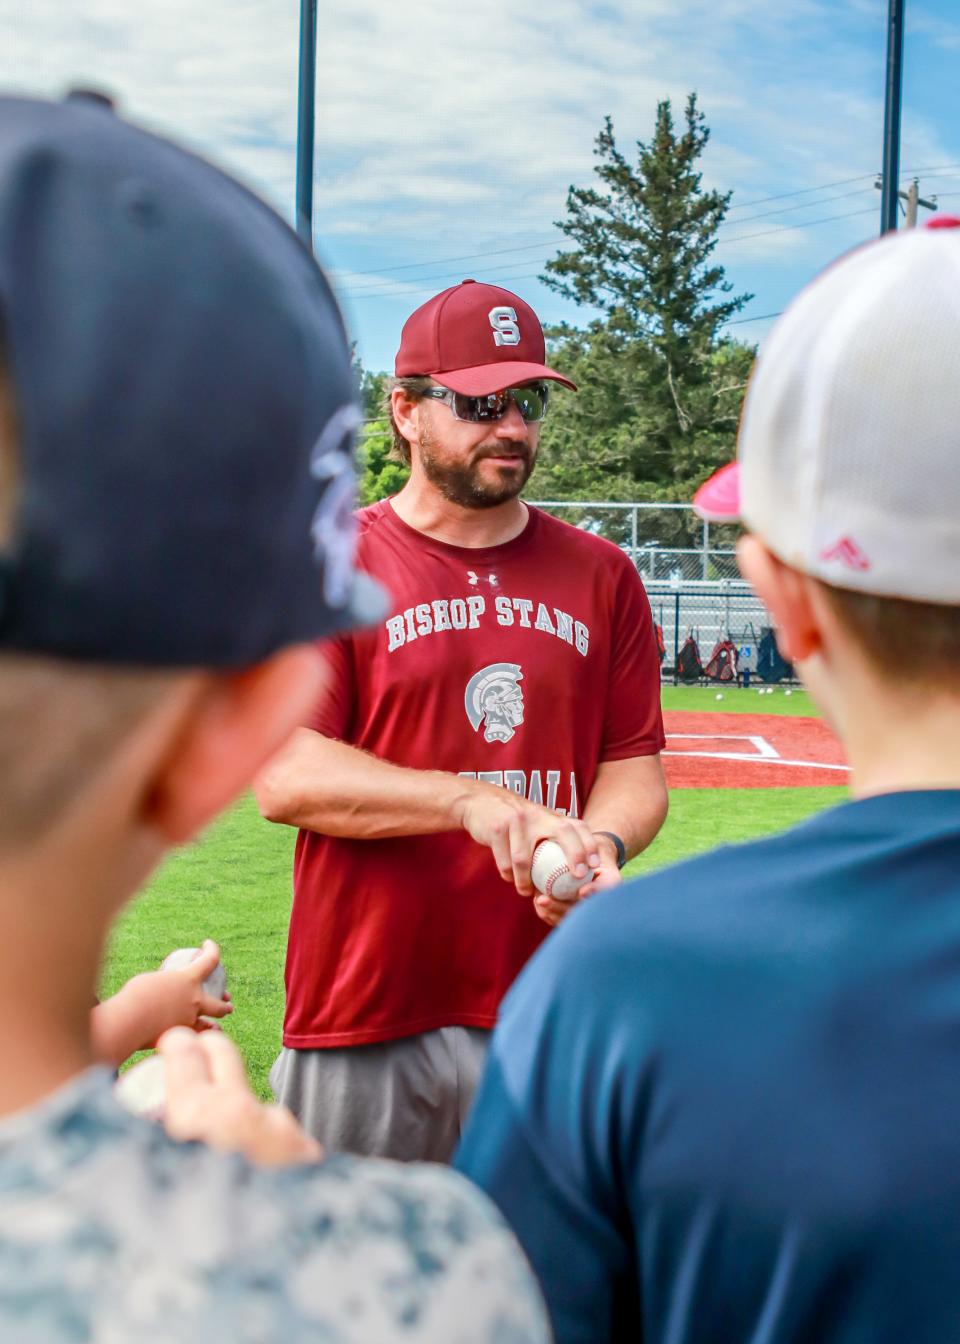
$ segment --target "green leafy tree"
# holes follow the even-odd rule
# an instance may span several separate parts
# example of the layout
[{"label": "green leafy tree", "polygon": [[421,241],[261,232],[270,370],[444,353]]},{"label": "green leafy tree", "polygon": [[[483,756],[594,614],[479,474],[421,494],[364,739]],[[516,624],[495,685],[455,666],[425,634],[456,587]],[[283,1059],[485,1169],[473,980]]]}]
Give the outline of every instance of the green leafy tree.
[{"label": "green leafy tree", "polygon": [[[720,334],[724,326],[752,296],[734,293],[714,255],[718,229],[728,209],[731,194],[704,190],[698,164],[710,135],[693,93],[686,103],[683,130],[677,133],[669,100],[658,104],[654,134],[649,143],[638,142],[633,165],[618,148],[609,117],[596,140],[598,186],[569,188],[566,217],[557,226],[574,245],[547,263],[544,283],[566,297],[602,313],[582,331],[564,325],[548,332],[551,355],[582,389],[576,397],[558,397],[545,429],[537,493],[629,500],[684,500],[711,469],[731,457],[742,396],[755,351]],[[679,530],[688,525],[678,514]]]},{"label": "green leafy tree", "polygon": [[389,380],[388,374],[365,371],[359,357],[354,356],[354,372],[360,392],[364,421],[358,443],[358,502],[364,506],[397,492],[408,478],[409,468],[392,455],[392,432],[384,407],[385,395]]}]

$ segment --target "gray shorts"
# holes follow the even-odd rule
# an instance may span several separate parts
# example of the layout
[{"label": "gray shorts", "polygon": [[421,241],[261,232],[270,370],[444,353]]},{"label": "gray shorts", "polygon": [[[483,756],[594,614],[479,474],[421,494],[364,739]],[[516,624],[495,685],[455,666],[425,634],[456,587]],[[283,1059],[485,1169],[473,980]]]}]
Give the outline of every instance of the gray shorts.
[{"label": "gray shorts", "polygon": [[325,1150],[406,1160],[449,1161],[458,1142],[485,1061],[491,1032],[485,1029],[453,1026],[387,1042],[332,1049],[283,1049],[271,1069],[270,1083],[277,1100],[291,1109],[305,1129],[323,1144]]}]

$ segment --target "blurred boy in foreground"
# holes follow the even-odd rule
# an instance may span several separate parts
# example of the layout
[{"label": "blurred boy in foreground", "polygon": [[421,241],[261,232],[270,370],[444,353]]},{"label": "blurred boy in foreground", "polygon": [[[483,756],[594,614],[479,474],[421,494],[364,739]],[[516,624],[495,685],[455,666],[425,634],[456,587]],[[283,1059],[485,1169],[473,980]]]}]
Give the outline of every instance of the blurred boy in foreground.
[{"label": "blurred boy in foreground", "polygon": [[765,344],[747,397],[737,463],[702,488],[694,504],[709,519],[744,519],[739,563],[776,622],[779,644],[844,742],[851,768],[851,800],[782,835],[703,856],[596,898],[573,913],[522,974],[507,1000],[457,1165],[493,1195],[519,1234],[546,1291],[558,1344],[604,1340],[721,1341],[725,1344],[938,1344],[957,1337],[957,1267],[960,1262],[960,876],[960,221],[946,220],[863,247],[826,271],[793,303]]},{"label": "blurred boy in foreground", "polygon": [[258,1103],[226,1035],[177,1029],[164,1036],[167,1133],[121,1110],[98,1054],[117,1054],[92,1038],[90,1006],[110,922],[170,848],[189,839],[239,793],[316,701],[322,666],[311,641],[376,616],[380,600],[352,569],[352,432],[359,420],[344,329],[319,267],[278,217],[233,181],[170,145],[123,124],[98,97],[59,103],[0,99],[0,313],[5,347],[0,379],[0,1283],[0,1338],[22,1344],[228,1339],[234,1344],[274,1341],[546,1341],[542,1303],[515,1242],[487,1202],[452,1172],[322,1156],[285,1109]]}]

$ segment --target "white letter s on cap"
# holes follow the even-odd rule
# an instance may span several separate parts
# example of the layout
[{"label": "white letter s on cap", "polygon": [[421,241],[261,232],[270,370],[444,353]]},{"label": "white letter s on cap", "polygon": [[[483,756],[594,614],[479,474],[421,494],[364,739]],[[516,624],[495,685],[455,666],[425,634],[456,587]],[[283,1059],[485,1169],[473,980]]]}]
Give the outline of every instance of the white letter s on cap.
[{"label": "white letter s on cap", "polygon": [[516,312],[514,307],[500,306],[491,309],[488,316],[494,335],[495,346],[514,346],[520,344],[520,331]]}]

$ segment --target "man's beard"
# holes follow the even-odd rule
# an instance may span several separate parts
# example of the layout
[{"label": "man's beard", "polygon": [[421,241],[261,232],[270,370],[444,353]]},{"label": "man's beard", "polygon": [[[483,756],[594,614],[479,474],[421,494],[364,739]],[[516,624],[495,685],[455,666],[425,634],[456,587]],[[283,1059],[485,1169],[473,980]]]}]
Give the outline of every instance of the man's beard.
[{"label": "man's beard", "polygon": [[[527,482],[536,462],[536,450],[528,444],[501,440],[494,444],[482,443],[475,448],[469,462],[451,461],[428,432],[422,432],[419,441],[420,462],[426,477],[448,501],[464,508],[479,509],[493,508],[517,496]],[[485,458],[508,455],[515,452],[521,461],[520,467],[497,472],[498,479],[485,481],[481,475],[481,463]]]}]

